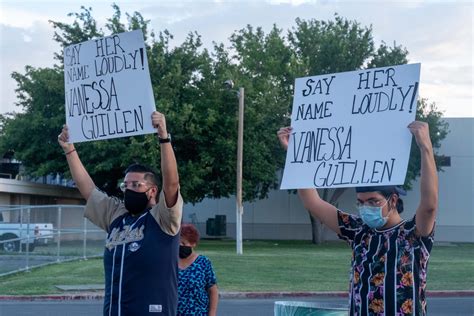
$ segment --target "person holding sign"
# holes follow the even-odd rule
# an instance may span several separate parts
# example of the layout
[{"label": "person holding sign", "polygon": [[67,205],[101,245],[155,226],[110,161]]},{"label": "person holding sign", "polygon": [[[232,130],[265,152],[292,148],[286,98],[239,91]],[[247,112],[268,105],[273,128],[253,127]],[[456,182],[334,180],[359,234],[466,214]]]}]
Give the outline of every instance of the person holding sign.
[{"label": "person holding sign", "polygon": [[[359,215],[353,215],[342,211],[320,198],[316,189],[298,189],[298,193],[306,209],[328,227],[337,233],[340,239],[347,240],[353,251],[350,286],[350,315],[426,315],[426,285],[427,267],[433,242],[433,238],[438,199],[438,178],[428,124],[423,122],[415,121],[407,126],[414,136],[421,153],[421,169],[420,188],[421,198],[415,216],[409,220],[405,220],[399,215],[403,210],[403,204],[400,196],[406,193],[397,186],[356,187]],[[277,133],[282,146],[287,150],[291,127],[283,127]]]},{"label": "person holding sign", "polygon": [[167,130],[165,116],[157,111],[152,113],[152,124],[156,129],[161,149],[162,188],[160,193],[156,174],[147,167],[136,164],[129,166],[125,172],[125,178],[120,187],[124,193],[124,201],[108,196],[97,189],[93,181],[84,167],[73,144],[68,142],[69,138],[68,126],[64,126],[61,133],[58,137],[58,141],[65,153],[71,174],[81,194],[87,201],[84,216],[108,233],[104,253],[105,282],[104,315],[146,315],[153,313],[172,316],[176,316],[178,299],[177,290],[178,252],[180,238],[179,233],[182,214],[183,201],[179,189],[179,179],[176,160]]}]

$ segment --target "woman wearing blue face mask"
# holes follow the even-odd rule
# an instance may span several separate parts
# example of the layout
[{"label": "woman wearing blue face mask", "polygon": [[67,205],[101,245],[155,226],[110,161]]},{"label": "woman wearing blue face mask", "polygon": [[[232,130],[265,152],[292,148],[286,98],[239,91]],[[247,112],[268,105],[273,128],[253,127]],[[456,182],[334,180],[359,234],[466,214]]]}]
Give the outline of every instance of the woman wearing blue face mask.
[{"label": "woman wearing blue face mask", "polygon": [[[425,291],[428,260],[433,243],[433,237],[438,199],[438,181],[432,145],[430,141],[428,123],[415,121],[407,126],[414,136],[421,153],[420,200],[415,216],[407,221],[400,216],[403,211],[403,203],[399,195],[405,195],[405,191],[397,186],[369,187],[356,188],[359,215],[354,215],[340,211],[332,205],[321,199],[315,189],[299,189],[298,193],[306,208],[323,223],[338,234],[339,238],[347,240],[353,251],[349,297],[350,301],[350,315],[423,315],[427,314]],[[285,127],[277,132],[282,147],[287,148],[291,127]]]}]

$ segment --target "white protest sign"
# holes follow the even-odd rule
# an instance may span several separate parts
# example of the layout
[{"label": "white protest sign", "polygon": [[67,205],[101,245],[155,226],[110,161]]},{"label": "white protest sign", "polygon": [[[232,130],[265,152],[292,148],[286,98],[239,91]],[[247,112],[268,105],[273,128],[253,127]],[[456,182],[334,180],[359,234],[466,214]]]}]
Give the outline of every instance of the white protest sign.
[{"label": "white protest sign", "polygon": [[290,137],[281,189],[354,187],[359,186],[397,185],[404,184],[408,163],[412,136],[407,127],[415,119],[420,73],[420,64],[410,64],[397,66],[378,68],[301,78],[295,80],[294,99],[291,120],[292,132]]},{"label": "white protest sign", "polygon": [[65,105],[66,123],[69,128],[70,142],[79,142],[114,138],[153,133],[155,130],[151,123],[151,114],[155,110],[155,106],[142,30],[135,30],[68,46],[64,50]]}]

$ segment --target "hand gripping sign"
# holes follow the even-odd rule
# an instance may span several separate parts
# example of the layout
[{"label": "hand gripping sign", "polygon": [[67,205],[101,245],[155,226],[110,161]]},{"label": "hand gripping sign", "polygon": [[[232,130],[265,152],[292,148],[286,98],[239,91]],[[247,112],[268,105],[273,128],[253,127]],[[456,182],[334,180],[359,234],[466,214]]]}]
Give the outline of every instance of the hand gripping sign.
[{"label": "hand gripping sign", "polygon": [[155,131],[151,123],[151,113],[155,110],[155,106],[149,71],[147,58],[143,35],[141,30],[136,30],[71,45],[64,49],[65,108],[66,120],[69,130],[71,142],[80,142],[147,134]]},{"label": "hand gripping sign", "polygon": [[300,78],[295,81],[294,99],[291,120],[292,132],[290,137],[281,189],[312,188],[328,188],[385,185],[399,185],[404,183],[408,164],[412,136],[406,126],[415,119],[420,71],[420,64],[403,65]]}]

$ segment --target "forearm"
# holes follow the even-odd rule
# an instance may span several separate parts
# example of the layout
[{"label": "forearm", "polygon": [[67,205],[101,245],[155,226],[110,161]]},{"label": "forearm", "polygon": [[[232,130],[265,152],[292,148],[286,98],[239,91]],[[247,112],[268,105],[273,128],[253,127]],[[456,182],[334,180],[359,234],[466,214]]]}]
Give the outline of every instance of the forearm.
[{"label": "forearm", "polygon": [[217,314],[218,296],[218,292],[217,285],[213,285],[208,291],[209,296],[210,300],[209,305],[209,316],[216,316]]},{"label": "forearm", "polygon": [[165,143],[161,145],[161,166],[163,186],[163,190],[165,194],[165,198],[168,206],[171,206],[175,204],[178,196],[179,179],[176,160],[173,149],[171,143]]},{"label": "forearm", "polygon": [[82,196],[87,200],[94,189],[95,185],[93,181],[85,168],[82,163],[78,155],[77,151],[73,148],[68,151],[69,152],[66,157],[71,174],[74,181]]},{"label": "forearm", "polygon": [[416,231],[418,236],[426,237],[432,233],[436,217],[436,212],[438,201],[438,180],[436,167],[432,148],[430,147],[420,147],[421,153],[421,166],[420,189],[420,203],[416,212]]},{"label": "forearm", "polygon": [[312,205],[319,202],[321,199],[316,189],[298,189],[298,194],[303,203],[304,206],[307,210]]},{"label": "forearm", "polygon": [[420,148],[421,158],[421,165],[420,188],[420,193],[421,197],[420,202],[420,209],[429,212],[433,212],[436,210],[438,202],[438,179],[436,165],[434,158],[433,150],[431,146],[427,146]]}]

